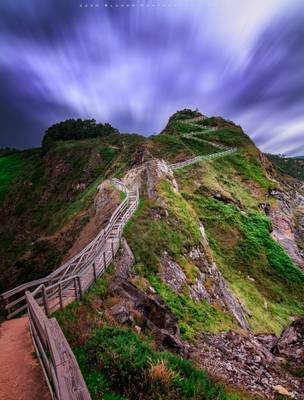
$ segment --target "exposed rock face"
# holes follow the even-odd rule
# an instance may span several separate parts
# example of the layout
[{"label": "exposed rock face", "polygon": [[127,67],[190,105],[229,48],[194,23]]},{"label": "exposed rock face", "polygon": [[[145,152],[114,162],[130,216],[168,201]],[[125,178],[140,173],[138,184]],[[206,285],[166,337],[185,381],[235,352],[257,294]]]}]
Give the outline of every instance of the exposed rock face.
[{"label": "exposed rock face", "polygon": [[205,253],[209,255],[206,264],[206,268],[208,275],[212,277],[213,284],[210,289],[212,292],[214,297],[224,305],[230,312],[235,318],[239,324],[243,329],[249,329],[249,326],[246,320],[243,308],[237,298],[233,294],[221,273],[218,269],[216,264],[213,260],[211,255],[211,251],[209,245],[205,232],[204,226],[200,225],[200,230],[202,237],[202,241],[205,251]]},{"label": "exposed rock face", "polygon": [[294,362],[298,364],[304,365],[304,316],[294,321],[283,331],[276,344],[275,349],[275,353],[282,357],[286,357],[290,361]]},{"label": "exposed rock face", "polygon": [[[94,200],[94,204],[90,211],[91,217],[88,223],[84,227],[76,239],[74,239],[73,244],[69,251],[64,258],[65,260],[76,254],[88,244],[96,235],[101,229],[105,227],[114,211],[119,204],[119,195],[117,191],[112,188],[108,181],[104,181],[103,183],[98,186],[96,195]],[[71,238],[74,236],[70,234]]]},{"label": "exposed rock face", "polygon": [[[182,269],[177,263],[170,259],[167,253],[164,253],[161,259],[161,270],[159,274],[163,281],[169,285],[176,293],[181,292],[183,288],[188,291],[191,298],[196,301],[206,300],[210,303],[217,303],[228,310],[232,314],[243,329],[249,329],[242,307],[239,302],[234,296],[228,287],[222,275],[213,261],[208,261],[207,257],[198,249],[192,249],[190,253],[197,260],[203,260],[204,272],[203,272],[197,268],[197,276],[195,282],[191,284],[188,283],[186,276]],[[206,285],[207,277],[208,279],[208,285]]]},{"label": "exposed rock face", "polygon": [[118,322],[133,325],[142,328],[149,328],[155,335],[160,347],[169,347],[174,350],[181,353],[186,354],[190,346],[184,343],[180,340],[179,329],[176,317],[170,311],[164,302],[156,295],[148,295],[129,282],[117,276],[111,283],[109,289],[110,293],[119,299],[119,303],[110,308],[109,312]]},{"label": "exposed rock face", "polygon": [[164,253],[161,260],[161,270],[159,274],[163,281],[169,285],[175,292],[179,292],[181,291],[183,286],[187,285],[187,281],[186,276],[180,266],[175,262],[169,258],[168,253],[164,252]]},{"label": "exposed rock face", "polygon": [[292,397],[300,399],[304,391],[303,380],[294,377],[289,374],[279,366],[277,358],[251,334],[244,335],[234,332],[228,332],[215,335],[205,335],[200,342],[200,352],[199,357],[201,366],[208,369],[211,374],[229,384],[244,388],[250,392],[257,393],[272,399],[278,391],[276,387],[280,386]]},{"label": "exposed rock face", "polygon": [[134,256],[125,238],[122,238],[121,245],[121,246],[117,253],[113,262],[115,268],[115,272],[116,276],[127,279],[132,273],[132,267],[134,263]]},{"label": "exposed rock face", "polygon": [[178,191],[178,186],[172,171],[167,163],[163,160],[153,159],[146,162],[140,166],[132,169],[125,176],[123,180],[125,184],[134,187],[139,187],[142,194],[146,194],[149,199],[160,200],[157,192],[156,187],[160,179],[167,179],[171,183],[174,190]]},{"label": "exposed rock face", "polygon": [[[272,221],[273,227],[272,237],[277,240],[286,251],[295,263],[304,269],[304,255],[297,243],[298,238],[303,234],[301,224],[301,220],[304,216],[303,210],[304,204],[304,196],[293,187],[289,187],[288,191],[281,191],[275,190],[271,191],[271,195],[275,197],[277,201],[277,207],[269,209],[268,214]],[[297,214],[299,222],[298,225],[298,229],[295,225],[295,218]]]}]

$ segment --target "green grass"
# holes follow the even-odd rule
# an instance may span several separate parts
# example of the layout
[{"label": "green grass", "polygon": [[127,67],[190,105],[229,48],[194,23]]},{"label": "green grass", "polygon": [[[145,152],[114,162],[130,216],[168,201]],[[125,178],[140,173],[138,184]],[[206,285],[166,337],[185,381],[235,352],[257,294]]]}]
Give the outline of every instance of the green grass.
[{"label": "green grass", "polygon": [[195,341],[198,332],[205,332],[216,333],[238,328],[230,315],[210,304],[204,300],[196,302],[191,299],[188,292],[177,294],[154,275],[150,275],[149,280],[157,292],[169,307],[172,313],[177,317],[182,337],[184,340]]},{"label": "green grass", "polygon": [[160,352],[153,350],[149,342],[129,329],[124,329],[112,327],[106,327],[102,329],[97,329],[92,336],[82,348],[76,349],[76,354],[93,399],[137,399],[158,400],[209,399],[234,400],[248,398],[244,395],[239,395],[235,393],[227,393],[223,386],[214,382],[205,372],[194,367],[191,362],[166,352]]},{"label": "green grass", "polygon": [[[3,203],[3,212],[10,216],[0,225],[0,250],[1,264],[0,287],[1,291],[17,285],[31,278],[35,279],[58,265],[59,256],[63,257],[85,224],[89,219],[90,209],[98,184],[115,174],[124,174],[126,169],[131,165],[145,139],[137,135],[113,135],[106,138],[57,142],[48,151],[39,149],[28,150],[0,158],[0,203]],[[40,237],[49,242],[48,251],[38,252],[33,243]],[[60,231],[61,240],[55,240]],[[55,254],[52,263],[50,258],[51,254]]]},{"label": "green grass", "polygon": [[[304,281],[304,274],[292,261],[283,249],[270,235],[271,224],[269,219],[260,213],[244,214],[234,205],[224,203],[206,196],[200,192],[196,192],[192,196],[186,195],[193,205],[205,226],[210,244],[219,266],[222,272],[237,296],[245,305],[250,312],[252,316],[249,320],[251,327],[256,331],[274,331],[278,333],[288,322],[290,316],[299,315],[303,312],[304,298],[302,289]],[[254,279],[254,283],[247,278]]]},{"label": "green grass", "polygon": [[3,202],[15,178],[20,175],[24,166],[26,161],[22,153],[18,153],[10,155],[1,157],[0,160],[0,204]]},{"label": "green grass", "polygon": [[300,180],[304,181],[304,160],[300,158],[296,158],[284,157],[279,155],[265,154],[270,161],[282,172]]},{"label": "green grass", "polygon": [[191,206],[179,193],[174,191],[168,181],[161,181],[158,188],[159,194],[166,205],[167,217],[153,218],[153,213],[159,211],[159,207],[154,203],[142,199],[133,219],[128,223],[125,233],[126,237],[135,257],[135,269],[138,274],[146,277],[169,306],[171,310],[178,318],[179,325],[184,338],[195,341],[198,333],[204,331],[220,331],[235,327],[231,317],[222,310],[210,305],[204,301],[197,303],[191,300],[188,293],[176,294],[160,281],[155,275],[159,270],[161,257],[165,250],[172,259],[180,265],[190,283],[195,280],[197,267],[192,266],[184,255],[188,254],[191,248],[201,246],[201,234],[199,230],[199,220]]}]

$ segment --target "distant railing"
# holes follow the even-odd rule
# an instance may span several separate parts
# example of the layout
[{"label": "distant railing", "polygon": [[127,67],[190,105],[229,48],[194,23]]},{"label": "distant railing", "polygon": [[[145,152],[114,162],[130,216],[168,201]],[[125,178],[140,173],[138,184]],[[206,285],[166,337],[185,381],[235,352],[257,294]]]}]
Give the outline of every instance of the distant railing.
[{"label": "distant railing", "polygon": [[27,291],[25,295],[26,299],[31,333],[32,338],[35,349],[49,388],[52,398],[56,400],[92,400],[75,357],[56,319],[54,318],[48,319],[31,293]]},{"label": "distant railing", "polygon": [[170,166],[171,169],[174,170],[185,167],[186,166],[191,165],[198,162],[210,160],[222,157],[236,152],[238,148],[231,148],[231,149],[221,152],[211,154],[203,156],[198,156],[187,160],[172,164]]}]

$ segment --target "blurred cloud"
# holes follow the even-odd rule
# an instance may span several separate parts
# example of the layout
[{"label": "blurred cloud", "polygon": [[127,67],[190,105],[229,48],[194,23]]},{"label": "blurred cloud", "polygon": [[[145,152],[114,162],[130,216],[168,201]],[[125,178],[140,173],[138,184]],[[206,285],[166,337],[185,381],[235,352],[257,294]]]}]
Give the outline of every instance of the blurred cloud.
[{"label": "blurred cloud", "polygon": [[2,127],[1,145],[24,147],[38,145],[47,126],[62,119],[73,117],[94,118],[100,121],[108,121],[121,130],[149,134],[160,131],[170,114],[183,107],[198,107],[204,114],[224,116],[240,124],[264,151],[304,155],[304,69],[304,6],[297,0],[220,0],[132,1],[134,8],[125,6],[131,1],[112,1],[112,5],[124,3],[125,7],[105,7],[105,2],[93,2],[100,7],[79,7],[86,3],[73,0],[3,0],[0,4],[0,115]]}]

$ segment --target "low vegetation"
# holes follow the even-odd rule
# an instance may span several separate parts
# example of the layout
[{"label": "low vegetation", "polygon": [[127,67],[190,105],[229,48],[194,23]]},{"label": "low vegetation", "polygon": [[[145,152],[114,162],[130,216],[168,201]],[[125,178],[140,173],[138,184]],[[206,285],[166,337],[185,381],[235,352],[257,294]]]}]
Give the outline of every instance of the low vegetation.
[{"label": "low vegetation", "polygon": [[[190,169],[181,171],[177,175],[180,188],[185,199],[192,205],[197,215],[204,224],[213,253],[219,267],[235,293],[248,311],[250,325],[255,332],[272,331],[279,333],[288,322],[291,316],[300,315],[303,309],[304,301],[303,293],[301,289],[304,281],[304,274],[293,262],[277,242],[271,238],[271,223],[260,208],[260,204],[269,191],[273,184],[266,176],[260,164],[253,158],[242,159],[241,157],[232,156],[214,162],[208,166],[194,166]],[[199,176],[205,176],[201,181],[197,180]]]},{"label": "low vegetation", "polygon": [[195,400],[200,398],[209,399],[236,400],[249,398],[244,394],[229,390],[222,385],[217,383],[204,371],[200,369],[192,362],[170,353],[156,350],[156,346],[149,331],[143,331],[139,334],[128,328],[120,326],[107,315],[106,310],[116,300],[108,296],[108,286],[113,277],[113,270],[111,266],[106,273],[92,288],[86,295],[83,302],[76,302],[68,306],[62,311],[58,311],[55,315],[74,351],[93,400],[105,399],[120,400],[144,399],[166,400],[189,399]]},{"label": "low vegetation", "polygon": [[120,132],[107,123],[103,124],[102,123],[98,123],[93,119],[88,120],[76,119],[69,119],[62,122],[57,123],[49,127],[46,132],[41,145],[45,148],[49,148],[58,141],[76,140],[85,139],[108,136],[113,134],[117,134]]},{"label": "low vegetation", "polygon": [[302,181],[304,181],[304,160],[302,157],[296,158],[298,157],[291,158],[293,157],[287,157],[279,155],[267,154],[265,154],[268,159],[282,172]]}]

